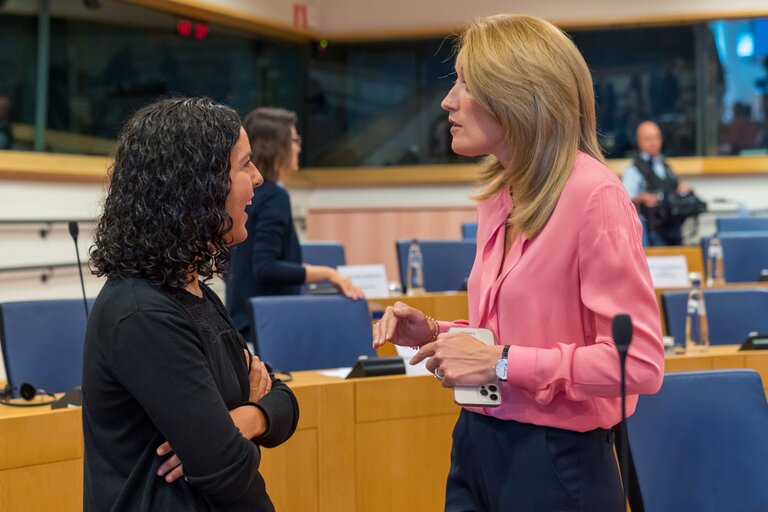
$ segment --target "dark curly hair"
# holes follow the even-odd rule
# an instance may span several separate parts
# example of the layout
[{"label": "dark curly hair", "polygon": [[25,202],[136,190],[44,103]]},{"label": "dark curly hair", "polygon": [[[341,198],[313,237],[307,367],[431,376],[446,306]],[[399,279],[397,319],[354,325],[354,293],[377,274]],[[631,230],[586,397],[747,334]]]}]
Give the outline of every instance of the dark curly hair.
[{"label": "dark curly hair", "polygon": [[232,220],[226,212],[224,204],[230,188],[230,153],[238,138],[241,125],[238,114],[230,108],[206,98],[175,98],[161,100],[140,109],[129,119],[121,130],[110,175],[111,181],[102,216],[99,220],[90,254],[94,274],[111,278],[140,277],[157,286],[183,287],[191,283],[195,271],[203,280],[225,272],[230,253],[223,237],[232,228]]}]

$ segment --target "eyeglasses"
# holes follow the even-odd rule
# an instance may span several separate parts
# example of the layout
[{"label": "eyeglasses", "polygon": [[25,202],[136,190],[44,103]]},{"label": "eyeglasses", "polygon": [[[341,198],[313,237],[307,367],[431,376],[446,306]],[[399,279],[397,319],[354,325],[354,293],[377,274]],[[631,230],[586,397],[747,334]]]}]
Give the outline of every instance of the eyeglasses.
[{"label": "eyeglasses", "polygon": [[292,143],[296,144],[300,146],[302,145],[302,137],[299,135],[296,136],[291,138]]}]

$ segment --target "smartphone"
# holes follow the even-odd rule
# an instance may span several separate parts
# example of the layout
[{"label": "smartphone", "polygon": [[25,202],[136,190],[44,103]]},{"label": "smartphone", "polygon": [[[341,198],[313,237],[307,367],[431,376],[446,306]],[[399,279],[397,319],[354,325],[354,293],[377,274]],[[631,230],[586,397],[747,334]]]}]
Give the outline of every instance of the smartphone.
[{"label": "smartphone", "polygon": [[[499,382],[496,378],[494,381],[484,385],[478,386],[458,386],[454,388],[454,400],[456,404],[463,406],[494,407],[501,405],[502,400]],[[487,345],[494,345],[494,336],[491,330],[483,328],[461,327],[451,327],[448,332],[457,331],[465,332],[481,341]]]}]

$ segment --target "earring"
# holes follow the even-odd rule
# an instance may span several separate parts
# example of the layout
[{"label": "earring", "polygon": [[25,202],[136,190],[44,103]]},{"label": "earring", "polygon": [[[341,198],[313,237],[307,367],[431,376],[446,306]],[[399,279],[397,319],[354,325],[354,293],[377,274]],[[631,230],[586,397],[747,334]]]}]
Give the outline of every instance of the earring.
[{"label": "earring", "polygon": [[216,254],[218,254],[218,252],[212,255],[211,264],[211,266],[210,267],[212,272],[215,273],[217,272],[216,259]]}]

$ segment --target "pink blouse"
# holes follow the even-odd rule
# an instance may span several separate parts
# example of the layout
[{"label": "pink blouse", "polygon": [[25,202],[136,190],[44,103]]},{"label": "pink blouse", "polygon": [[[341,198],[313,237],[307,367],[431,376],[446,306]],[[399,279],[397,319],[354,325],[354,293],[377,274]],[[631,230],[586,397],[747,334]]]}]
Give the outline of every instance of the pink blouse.
[{"label": "pink blouse", "polygon": [[504,191],[478,204],[477,253],[468,284],[469,321],[440,322],[441,332],[453,325],[466,325],[489,328],[494,332],[497,344],[509,344],[508,381],[501,385],[503,404],[496,408],[467,408],[474,412],[505,419],[578,431],[612,427],[620,421],[620,365],[611,333],[612,318],[617,314],[624,313],[631,315],[634,333],[626,363],[627,413],[634,412],[638,393],[654,393],[660,388],[663,376],[664,358],[659,312],[641,240],[642,230],[636,211],[620,181],[607,167],[586,154],[579,152],[571,175],[545,228],[531,241],[521,234],[513,243],[501,268],[505,242],[505,221],[513,206],[509,193]]}]

